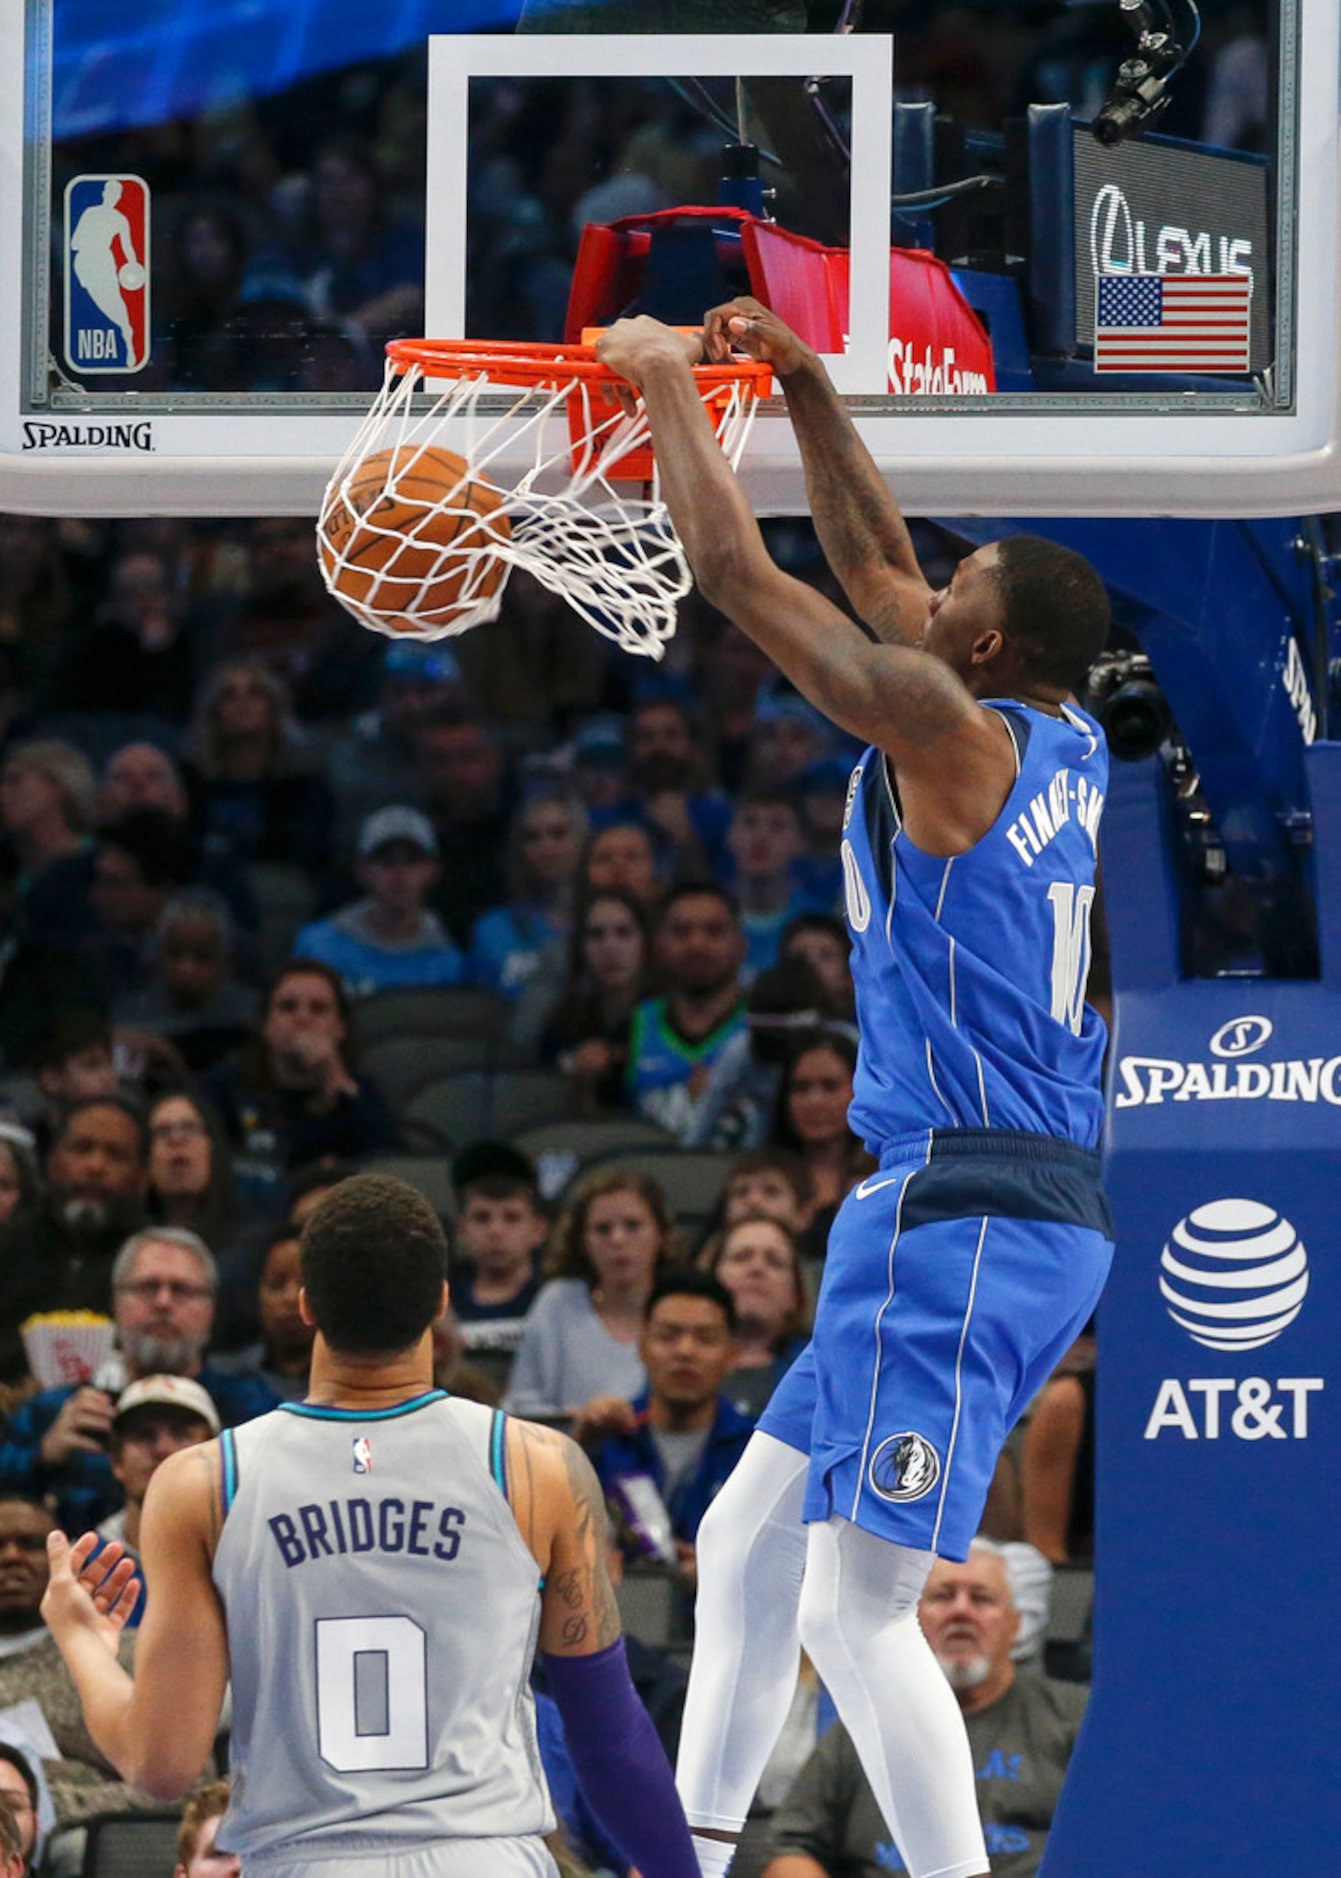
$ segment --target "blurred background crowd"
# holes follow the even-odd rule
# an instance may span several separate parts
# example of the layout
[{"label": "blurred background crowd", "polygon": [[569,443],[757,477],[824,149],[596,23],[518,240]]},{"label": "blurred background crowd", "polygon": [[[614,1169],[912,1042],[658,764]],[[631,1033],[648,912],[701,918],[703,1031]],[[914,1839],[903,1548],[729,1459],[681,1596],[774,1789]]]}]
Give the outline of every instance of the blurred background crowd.
[{"label": "blurred background crowd", "polygon": [[[60,1825],[142,1808],[93,1751],[37,1613],[51,1519],[135,1540],[147,1479],[166,1453],[304,1392],[310,1337],[297,1312],[298,1236],[309,1209],[352,1168],[391,1168],[429,1195],[451,1233],[453,1313],[439,1328],[438,1373],[445,1386],[568,1426],[591,1450],[612,1502],[629,1626],[647,1643],[643,1690],[673,1743],[692,1628],[695,1531],[777,1380],[805,1342],[833,1211],[873,1163],[847,1127],[856,1037],[839,849],[853,751],[728,624],[691,597],[663,664],[630,660],[522,576],[513,577],[499,622],[435,644],[377,638],[351,623],[323,591],[307,522],[97,522],[0,518],[0,892],[0,1743],[35,1702],[50,1732],[35,1747]],[[1093,1356],[1082,1349],[1038,1467],[1016,1442],[994,1491],[988,1536],[1014,1553],[1029,1663],[1085,1675],[1085,1642],[1049,1628],[1039,1577],[1088,1555],[1085,1465]],[[826,1721],[822,1692],[806,1679],[762,1812],[783,1800]],[[774,554],[822,582],[808,528],[767,522]],[[947,570],[954,553],[929,527],[918,539],[928,568]],[[572,1845],[618,1870],[573,1817]]]}]

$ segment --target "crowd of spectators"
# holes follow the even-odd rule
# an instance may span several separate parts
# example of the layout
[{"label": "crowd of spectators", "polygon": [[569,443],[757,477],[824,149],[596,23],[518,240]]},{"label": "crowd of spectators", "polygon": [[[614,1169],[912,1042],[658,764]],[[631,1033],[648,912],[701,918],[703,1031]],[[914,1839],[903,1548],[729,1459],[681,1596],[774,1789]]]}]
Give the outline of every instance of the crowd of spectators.
[{"label": "crowd of spectators", "polygon": [[[304,1392],[311,1333],[297,1309],[299,1234],[311,1207],[354,1168],[389,1159],[435,1198],[451,1231],[453,1316],[440,1327],[436,1371],[446,1387],[569,1427],[590,1448],[615,1509],[621,1569],[660,1561],[679,1586],[670,1629],[688,1646],[696,1524],[807,1334],[833,1211],[873,1163],[847,1126],[856,1039],[839,851],[851,750],[726,623],[691,598],[664,664],[646,668],[519,593],[496,624],[433,646],[378,639],[349,623],[326,599],[301,525],[0,520],[0,642],[9,676],[0,770],[0,1711],[34,1701],[50,1734],[24,1743],[55,1803],[45,1829],[141,1805],[96,1757],[38,1617],[44,1533],[53,1520],[135,1541],[148,1479],[166,1454]],[[1047,1419],[1039,1446],[1052,1471],[1027,1512],[1053,1559],[1083,1556],[1083,1501],[1059,1541],[1068,1450]],[[506,1088],[530,1077],[545,1091],[551,1146],[495,1124]],[[674,1738],[684,1665],[642,1662]],[[138,689],[84,683],[84,650],[115,670],[139,648]],[[473,1097],[449,1116],[426,1098],[472,1076]],[[528,675],[525,698],[498,685],[499,665]],[[790,522],[781,541],[791,558],[813,551]],[[813,1700],[790,1739],[814,1741]]]}]

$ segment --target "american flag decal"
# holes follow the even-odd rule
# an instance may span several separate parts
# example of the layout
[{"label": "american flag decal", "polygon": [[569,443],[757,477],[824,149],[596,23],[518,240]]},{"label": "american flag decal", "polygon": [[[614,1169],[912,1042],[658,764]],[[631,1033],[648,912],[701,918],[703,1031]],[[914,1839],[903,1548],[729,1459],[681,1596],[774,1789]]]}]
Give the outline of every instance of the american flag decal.
[{"label": "american flag decal", "polygon": [[1250,370],[1251,275],[1245,274],[1190,275],[1114,274],[1097,276],[1094,368],[1096,372],[1196,373],[1229,373],[1245,376]]},{"label": "american flag decal", "polygon": [[373,1463],[370,1443],[366,1436],[359,1435],[353,1439],[353,1472],[357,1475],[370,1475],[373,1470]]}]

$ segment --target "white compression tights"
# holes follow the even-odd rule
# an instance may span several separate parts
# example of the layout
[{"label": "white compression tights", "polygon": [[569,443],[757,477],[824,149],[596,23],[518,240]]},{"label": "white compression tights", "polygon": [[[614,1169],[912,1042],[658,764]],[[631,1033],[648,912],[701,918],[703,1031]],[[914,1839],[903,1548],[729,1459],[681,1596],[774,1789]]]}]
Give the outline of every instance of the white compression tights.
[{"label": "white compression tights", "polygon": [[801,1518],[809,1462],[806,1456],[772,1436],[756,1433],[701,1523],[697,1539],[698,1580],[695,1643],[677,1766],[677,1783],[690,1825],[739,1831],[793,1698],[799,1666],[797,1615],[806,1555],[806,1531]]},{"label": "white compression tights", "polygon": [[920,1631],[915,1608],[933,1556],[891,1544],[839,1519],[806,1528],[801,1519],[808,1465],[806,1456],[768,1435],[756,1434],[699,1528],[695,1649],[682,1729],[676,1780],[690,1825],[738,1833],[793,1696],[799,1658],[798,1631],[849,1728],[882,1812],[915,1878],[974,1878],[989,1871],[977,1813],[971,1758],[957,1701]]},{"label": "white compression tights", "polygon": [[916,1607],[935,1555],[895,1545],[837,1517],[809,1527],[807,1560],[799,1613],[799,1634],[854,1741],[878,1804],[913,1878],[977,1878],[989,1870],[977,1807],[972,1761],[960,1707],[922,1633]]}]

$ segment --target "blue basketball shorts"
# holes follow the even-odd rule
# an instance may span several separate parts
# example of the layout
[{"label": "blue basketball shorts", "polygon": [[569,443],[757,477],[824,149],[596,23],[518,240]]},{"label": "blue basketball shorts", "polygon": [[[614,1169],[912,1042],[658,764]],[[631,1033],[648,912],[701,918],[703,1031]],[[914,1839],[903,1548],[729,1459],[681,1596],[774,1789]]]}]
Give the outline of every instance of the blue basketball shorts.
[{"label": "blue basketball shorts", "polygon": [[1008,1433],[1090,1317],[1106,1279],[1113,1251],[1111,1221],[1099,1181],[1099,1155],[1063,1141],[1013,1131],[961,1130],[926,1133],[889,1144],[879,1168],[849,1193],[831,1229],[811,1345],[781,1380],[758,1427],[811,1457],[804,1518],[814,1522],[836,1514],[894,1542],[962,1561],[976,1532],[999,1452]]}]

